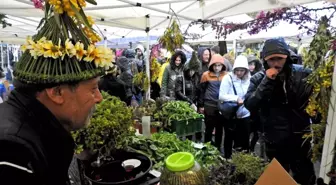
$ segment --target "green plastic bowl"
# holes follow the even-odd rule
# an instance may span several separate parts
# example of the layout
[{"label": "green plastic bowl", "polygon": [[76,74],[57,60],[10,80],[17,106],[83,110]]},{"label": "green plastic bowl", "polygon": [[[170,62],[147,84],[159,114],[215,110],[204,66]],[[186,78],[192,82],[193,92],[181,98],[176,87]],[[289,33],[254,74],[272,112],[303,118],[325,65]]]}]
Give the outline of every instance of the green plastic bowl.
[{"label": "green plastic bowl", "polygon": [[178,172],[185,171],[193,167],[195,162],[194,157],[191,153],[185,152],[179,152],[177,153],[171,154],[165,161],[166,167],[169,171],[176,172]]}]

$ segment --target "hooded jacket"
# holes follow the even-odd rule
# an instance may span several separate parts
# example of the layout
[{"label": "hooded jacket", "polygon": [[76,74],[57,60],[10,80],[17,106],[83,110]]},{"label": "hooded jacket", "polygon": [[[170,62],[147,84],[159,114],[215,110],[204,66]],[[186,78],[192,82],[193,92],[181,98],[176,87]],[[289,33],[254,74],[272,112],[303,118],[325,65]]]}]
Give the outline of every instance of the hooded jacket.
[{"label": "hooded jacket", "polygon": [[295,51],[290,50],[290,56],[293,62],[293,64],[297,64],[302,65],[302,61],[303,63],[302,58],[302,57],[294,52]]},{"label": "hooded jacket", "polygon": [[[210,62],[209,69],[210,70],[203,73],[200,84],[200,97],[198,102],[198,106],[201,107],[207,106],[209,107],[213,107],[214,109],[218,109],[217,106],[219,97],[219,93],[221,82],[224,77],[227,73],[226,72],[226,68],[223,57],[217,54],[216,55],[215,54]],[[217,77],[213,70],[213,65],[216,63],[221,63],[223,66],[222,70],[219,75]]]},{"label": "hooded jacket", "polygon": [[[204,72],[208,71],[209,69],[209,64],[211,60],[211,52],[210,48],[202,47],[201,46],[198,50],[198,57],[201,64],[201,66],[199,70],[199,75],[202,76]],[[209,52],[209,62],[204,62],[203,59],[203,55],[205,50],[208,50]]]},{"label": "hooded jacket", "polygon": [[136,50],[139,49],[141,50],[142,54],[144,54],[144,49],[143,45],[140,44],[136,46]]},{"label": "hooded jacket", "polygon": [[133,85],[133,78],[138,72],[137,67],[134,61],[134,60],[126,58],[126,57],[123,56],[119,58],[117,62],[117,66],[120,68],[121,72],[119,78],[125,85],[126,97],[128,98],[133,96],[133,94],[136,94],[136,90],[134,86]]},{"label": "hooded jacket", "polygon": [[[170,97],[175,98],[175,93],[176,81],[178,77],[182,77],[183,75],[183,69],[184,65],[186,62],[186,58],[185,54],[181,51],[177,51],[172,57],[170,63],[165,69],[163,74],[161,91],[161,95]],[[176,66],[175,61],[178,56],[182,57],[181,58],[181,64],[178,66]]]},{"label": "hooded jacket", "polygon": [[[193,52],[192,57],[189,62],[185,64],[184,69],[184,75],[176,80],[176,96],[177,100],[187,101],[191,104],[195,104],[197,103],[197,99],[199,96],[199,89],[200,77],[198,73],[199,67],[200,67],[200,63],[197,57],[195,52]],[[190,70],[194,71],[194,75],[190,76]]]},{"label": "hooded jacket", "polygon": [[137,49],[141,50],[142,54],[141,56],[138,56],[136,52],[136,54],[135,57],[137,61],[138,69],[140,71],[144,71],[145,69],[145,63],[146,59],[145,55],[146,56],[144,51],[145,51],[143,46],[140,44],[136,46],[135,52]]},{"label": "hooded jacket", "polygon": [[251,71],[251,76],[252,76],[258,72],[262,70],[263,70],[263,66],[261,62],[257,57],[253,55],[249,55],[247,58],[248,60],[248,64],[254,63],[255,67],[254,71],[252,73]]},{"label": "hooded jacket", "polygon": [[[233,72],[231,72],[223,78],[220,87],[219,100],[224,101],[237,102],[240,97],[243,101],[245,96],[247,92],[250,82],[251,75],[250,74],[248,66],[248,61],[246,57],[244,56],[238,56],[235,61],[233,68]],[[238,109],[236,114],[238,119],[243,118],[250,117],[250,113],[243,105],[238,108]],[[242,68],[246,69],[246,71],[245,76],[241,79],[237,77],[234,73],[234,70],[238,68]],[[233,84],[234,86],[237,94],[234,93]]]},{"label": "hooded jacket", "polygon": [[[303,134],[306,132],[310,132],[309,128],[310,124],[310,118],[305,109],[308,103],[312,90],[312,86],[308,84],[306,78],[311,72],[310,70],[306,69],[299,65],[291,64],[294,62],[288,57],[286,62],[282,71],[275,80],[269,79],[263,70],[254,75],[251,79],[250,85],[245,98],[244,104],[247,109],[254,112],[260,110],[260,119],[265,136],[266,141],[276,143],[283,143],[287,141],[293,133]],[[284,54],[290,56],[288,47],[285,43],[275,39],[266,40],[263,50],[263,58],[272,54]],[[267,62],[264,62],[264,66],[265,70],[269,69]]]},{"label": "hooded jacket", "polygon": [[139,72],[143,71],[144,67],[144,64],[142,60],[138,60],[136,57],[136,53],[134,49],[127,49],[123,51],[123,56],[130,60],[129,63],[133,63],[136,64],[137,70]]}]

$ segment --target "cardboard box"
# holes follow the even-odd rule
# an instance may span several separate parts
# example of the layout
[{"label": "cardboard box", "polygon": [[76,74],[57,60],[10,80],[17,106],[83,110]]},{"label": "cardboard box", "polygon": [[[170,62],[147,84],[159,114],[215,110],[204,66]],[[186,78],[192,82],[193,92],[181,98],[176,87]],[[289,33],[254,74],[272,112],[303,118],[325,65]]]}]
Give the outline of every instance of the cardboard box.
[{"label": "cardboard box", "polygon": [[270,164],[267,167],[255,185],[297,185],[297,183],[295,181],[281,165],[278,161],[274,158]]}]

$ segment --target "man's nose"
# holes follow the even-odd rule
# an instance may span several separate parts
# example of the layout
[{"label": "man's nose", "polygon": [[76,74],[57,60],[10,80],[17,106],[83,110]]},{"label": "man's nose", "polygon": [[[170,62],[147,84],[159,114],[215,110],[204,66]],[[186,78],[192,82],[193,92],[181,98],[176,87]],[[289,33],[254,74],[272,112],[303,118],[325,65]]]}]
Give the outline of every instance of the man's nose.
[{"label": "man's nose", "polygon": [[95,103],[100,103],[103,99],[103,97],[100,91],[98,90],[95,96]]}]

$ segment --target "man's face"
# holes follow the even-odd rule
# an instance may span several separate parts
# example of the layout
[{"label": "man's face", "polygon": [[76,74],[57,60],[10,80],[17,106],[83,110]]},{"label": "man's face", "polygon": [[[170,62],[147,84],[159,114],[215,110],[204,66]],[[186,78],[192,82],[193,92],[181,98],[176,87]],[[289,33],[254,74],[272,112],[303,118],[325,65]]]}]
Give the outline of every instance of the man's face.
[{"label": "man's face", "polygon": [[181,57],[179,55],[177,58],[176,56],[175,63],[176,66],[180,66],[181,62]]},{"label": "man's face", "polygon": [[278,70],[280,72],[281,72],[286,62],[286,58],[277,57],[273,57],[269,59],[268,58],[267,63],[270,68],[274,68]]},{"label": "man's face", "polygon": [[255,69],[255,64],[256,63],[252,62],[250,63],[249,64],[249,71],[253,72]]},{"label": "man's face", "polygon": [[213,65],[213,69],[215,73],[218,73],[222,71],[223,65],[220,63],[216,63]]},{"label": "man's face", "polygon": [[64,98],[64,102],[61,107],[64,112],[66,121],[70,124],[70,128],[74,130],[81,128],[89,124],[91,118],[95,110],[96,104],[102,102],[102,96],[98,88],[99,77],[94,79],[89,80],[82,82],[80,82],[76,88],[72,89],[70,88],[64,89],[64,93],[63,98]]},{"label": "man's face", "polygon": [[209,63],[210,54],[209,50],[205,50],[203,53],[203,57],[202,55],[203,59],[203,62],[207,63],[208,61]]}]

